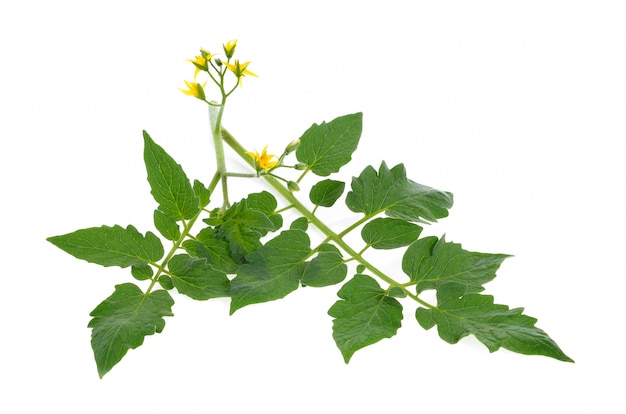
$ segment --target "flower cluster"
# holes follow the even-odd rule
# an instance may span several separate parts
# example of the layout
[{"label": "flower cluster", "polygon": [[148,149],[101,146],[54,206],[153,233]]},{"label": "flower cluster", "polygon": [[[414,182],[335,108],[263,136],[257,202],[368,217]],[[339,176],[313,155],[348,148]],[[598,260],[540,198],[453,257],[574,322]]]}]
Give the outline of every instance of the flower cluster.
[{"label": "flower cluster", "polygon": [[[180,89],[185,94],[197,98],[208,103],[204,90],[208,81],[201,83],[197,82],[198,75],[202,72],[207,73],[209,79],[217,85],[222,95],[222,103],[237,87],[242,85],[242,79],[246,76],[250,76],[259,77],[247,68],[251,62],[242,62],[238,59],[233,59],[238,40],[231,40],[222,45],[225,60],[221,59],[217,54],[212,54],[204,49],[200,49],[200,54],[188,60],[195,66],[194,81],[185,81],[187,89]],[[225,83],[225,77],[227,72],[234,74],[237,80],[235,85],[227,93]]]}]

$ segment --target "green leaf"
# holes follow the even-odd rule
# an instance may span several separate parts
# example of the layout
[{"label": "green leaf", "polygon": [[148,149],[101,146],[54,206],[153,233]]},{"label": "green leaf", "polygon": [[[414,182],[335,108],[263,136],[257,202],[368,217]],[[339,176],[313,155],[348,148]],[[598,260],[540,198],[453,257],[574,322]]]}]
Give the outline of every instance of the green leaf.
[{"label": "green leaf", "polygon": [[432,236],[415,241],[407,250],[403,256],[402,265],[403,270],[416,284],[417,293],[430,289],[436,289],[443,284],[450,282],[455,282],[464,285],[468,292],[479,292],[484,290],[483,285],[494,279],[501,264],[510,255],[472,252],[463,250],[460,244],[445,241],[443,236],[439,241],[436,237]]},{"label": "green leaf", "polygon": [[369,276],[357,274],[339,290],[338,295],[342,300],[337,301],[329,310],[328,314],[334,318],[333,325],[333,337],[343,356],[345,362],[348,363],[354,353],[358,350],[375,343],[385,338],[389,338],[395,335],[401,324],[403,317],[401,304],[395,299],[386,295],[375,280]]},{"label": "green leaf", "polygon": [[168,240],[175,241],[179,239],[181,234],[179,226],[177,222],[170,216],[164,213],[159,210],[155,210],[153,218],[156,229]]},{"label": "green leaf", "polygon": [[157,236],[150,232],[143,236],[134,226],[130,225],[126,228],[117,225],[112,227],[105,226],[83,229],[64,235],[49,237],[47,240],[64,251],[79,259],[104,266],[119,266],[123,268],[130,266],[143,267],[151,261],[156,261],[163,257],[164,251],[161,243]]},{"label": "green leaf", "polygon": [[299,217],[291,223],[290,228],[291,229],[298,230],[307,231],[309,223],[307,218],[305,217]]},{"label": "green leaf", "polygon": [[193,184],[193,190],[195,194],[199,199],[200,207],[203,208],[209,204],[210,200],[210,192],[208,188],[198,180],[196,179]]},{"label": "green leaf", "polygon": [[223,272],[216,271],[210,267],[206,259],[202,258],[195,258],[185,254],[181,254],[173,257],[168,261],[169,274],[172,279],[172,283],[179,293],[186,295],[197,300],[206,300],[211,298],[226,297],[230,295],[230,281]]},{"label": "green leaf", "polygon": [[[283,223],[281,215],[275,213],[277,206],[276,198],[270,193],[266,191],[261,191],[263,192],[249,194],[247,198],[246,197],[248,209],[258,210],[265,214],[275,226],[270,231],[276,231],[281,228]],[[263,233],[264,236],[267,233]]]},{"label": "green leaf", "polygon": [[143,131],[144,141],[145,145],[144,150],[144,159],[147,171],[149,183],[151,187],[151,193],[159,205],[159,210],[176,220],[189,219],[195,216],[199,210],[199,201],[195,194],[190,182],[182,168],[179,164],[158,145],[153,141],[146,131]]},{"label": "green leaf", "polygon": [[127,283],[115,286],[115,292],[94,309],[91,313],[92,318],[88,325],[92,330],[91,342],[100,378],[104,376],[115,365],[122,359],[129,349],[133,349],[142,345],[145,336],[162,332],[165,325],[164,316],[173,316],[171,309],[174,301],[166,291],[160,290],[145,294],[135,284]]},{"label": "green leaf", "polygon": [[364,213],[368,217],[372,217],[385,211],[388,216],[416,222],[428,221],[433,222],[448,215],[448,209],[452,207],[452,194],[424,186],[407,179],[404,164],[397,165],[390,170],[383,161],[378,172],[371,165],[365,168],[359,177],[354,177],[351,184],[352,190],[346,195],[346,204],[351,211]]},{"label": "green leaf", "polygon": [[231,302],[230,313],[233,314],[236,310],[251,304],[265,302],[282,298],[298,288],[301,274],[301,265],[311,253],[310,240],[307,234],[300,230],[286,230],[246,257],[248,263],[240,266],[236,276],[231,283]]},{"label": "green leaf", "polygon": [[417,225],[401,219],[389,218],[376,218],[365,225],[361,232],[362,238],[367,244],[376,249],[392,249],[408,245],[417,240],[422,231],[421,227]]},{"label": "green leaf", "polygon": [[228,241],[233,259],[239,263],[243,263],[246,255],[258,249],[261,245],[260,238],[269,232],[277,229],[275,220],[270,219],[267,214],[268,205],[261,202],[269,199],[264,196],[258,197],[258,194],[252,194],[247,198],[251,199],[252,206],[262,208],[260,209],[250,208],[248,199],[244,199],[239,202],[235,203],[226,211],[221,219],[221,223],[217,227],[217,238]]},{"label": "green leaf", "polygon": [[134,278],[141,281],[150,279],[153,275],[153,272],[152,267],[148,266],[136,267],[138,266],[132,266],[131,269],[131,273]]},{"label": "green leaf", "polygon": [[[221,271],[227,274],[234,274],[237,270],[239,266],[232,257],[228,241],[217,238],[217,231],[212,228],[205,228],[200,231],[196,237],[197,242],[201,243],[204,249],[198,249],[194,255],[200,257],[205,257],[214,269]],[[183,247],[187,250],[189,246],[186,242],[193,242],[193,240],[188,240],[183,243]]]},{"label": "green leaf", "polygon": [[310,199],[313,204],[324,207],[332,207],[342,194],[345,188],[345,182],[327,179],[317,183],[311,188],[309,196]]},{"label": "green leaf", "polygon": [[296,151],[296,157],[299,162],[307,164],[310,171],[319,176],[327,176],[337,171],[351,160],[352,153],[357,149],[362,129],[362,113],[340,116],[328,123],[324,122],[320,125],[314,124],[300,137],[301,142]]},{"label": "green leaf", "polygon": [[347,272],[347,266],[344,261],[339,250],[333,244],[324,243],[318,248],[319,252],[315,258],[304,264],[302,272],[301,281],[303,286],[321,287],[333,285],[341,282],[345,279]]},{"label": "green leaf", "polygon": [[573,362],[544,331],[534,326],[537,320],[533,318],[522,314],[523,308],[508,309],[508,306],[495,304],[492,296],[466,292],[465,286],[457,283],[450,283],[440,286],[437,292],[438,307],[434,309],[417,308],[416,317],[422,328],[429,329],[436,325],[440,338],[449,343],[454,344],[467,335],[473,335],[493,353],[501,347],[511,351],[528,355],[543,355],[562,361]]}]

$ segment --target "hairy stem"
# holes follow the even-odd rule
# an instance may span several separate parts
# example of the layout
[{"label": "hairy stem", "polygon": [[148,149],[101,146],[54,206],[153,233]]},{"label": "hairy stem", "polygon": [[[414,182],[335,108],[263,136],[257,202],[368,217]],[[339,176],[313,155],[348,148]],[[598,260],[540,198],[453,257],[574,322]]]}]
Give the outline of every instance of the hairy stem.
[{"label": "hairy stem", "polygon": [[224,210],[230,206],[228,195],[227,173],[225,160],[223,140],[221,131],[222,127],[221,126],[224,108],[226,99],[224,97],[220,106],[215,106],[209,105],[209,116],[211,132],[213,140],[217,165],[217,169],[222,185],[223,201],[222,208]]}]

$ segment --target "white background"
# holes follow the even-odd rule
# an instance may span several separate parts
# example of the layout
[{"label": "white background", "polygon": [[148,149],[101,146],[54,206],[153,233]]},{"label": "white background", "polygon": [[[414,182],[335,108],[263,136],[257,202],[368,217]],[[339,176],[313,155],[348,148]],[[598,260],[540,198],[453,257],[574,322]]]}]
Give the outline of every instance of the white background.
[{"label": "white background", "polygon": [[[0,154],[1,190],[0,412],[152,413],[481,412],[485,413],[624,412],[624,283],[626,88],[626,27],[620,1],[317,1],[308,3],[246,0],[234,2],[11,1],[0,5]],[[179,295],[163,334],[147,337],[143,346],[131,352],[100,381],[90,347],[89,312],[129,276],[127,270],[101,267],[74,259],[45,241],[46,237],[102,224],[133,224],[143,231],[151,230],[152,201],[142,161],[142,128],[183,165],[189,176],[208,182],[215,168],[203,104],[177,90],[194,72],[188,60],[202,47],[215,51],[230,39],[239,38],[238,53],[260,77],[246,79],[229,103],[224,123],[244,145],[260,150],[266,144],[277,153],[312,124],[362,110],[365,128],[353,162],[339,175],[347,179],[368,165],[405,163],[410,179],[455,193],[452,215],[424,231],[461,243],[468,250],[512,254],[486,289],[499,303],[525,308],[576,362],[572,364],[500,351],[492,354],[471,338],[451,346],[416,324],[413,305],[406,303],[403,325],[397,335],[358,352],[346,366],[331,337],[331,320],[326,311],[335,300],[337,287],[298,290],[284,300],[247,307],[228,317],[228,300],[195,302]],[[397,261],[386,255],[382,266],[401,277]],[[246,193],[243,185],[234,185],[234,199]],[[232,169],[244,168],[232,159]]]}]

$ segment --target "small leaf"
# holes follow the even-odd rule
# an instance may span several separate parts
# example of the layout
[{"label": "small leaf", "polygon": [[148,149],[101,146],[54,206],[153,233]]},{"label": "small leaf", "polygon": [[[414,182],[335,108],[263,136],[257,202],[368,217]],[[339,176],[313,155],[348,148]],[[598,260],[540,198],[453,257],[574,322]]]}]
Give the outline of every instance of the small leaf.
[{"label": "small leaf", "polygon": [[166,275],[161,275],[158,280],[158,282],[164,290],[172,290],[174,287],[171,276]]},{"label": "small leaf", "polygon": [[333,244],[324,243],[318,248],[319,252],[317,256],[309,262],[304,265],[301,278],[301,282],[303,286],[321,287],[333,285],[341,282],[345,279],[347,272],[347,267],[338,249]]},{"label": "small leaf", "polygon": [[162,332],[165,325],[164,316],[173,316],[171,309],[174,301],[166,291],[160,290],[145,294],[135,284],[127,283],[115,286],[115,292],[94,309],[91,313],[92,318],[88,326],[93,329],[91,342],[97,365],[99,374],[101,378],[116,364],[121,360],[128,350],[136,348],[143,344],[145,336]]},{"label": "small leaf", "polygon": [[300,217],[295,220],[294,220],[290,226],[290,229],[297,230],[307,231],[309,223],[307,218],[303,217]]},{"label": "small leaf", "polygon": [[361,232],[362,238],[367,244],[376,249],[392,249],[409,245],[417,239],[422,232],[422,228],[419,226],[401,219],[389,218],[376,218],[365,225]]},{"label": "small leaf", "polygon": [[266,191],[261,191],[263,192],[249,194],[247,198],[246,197],[248,209],[258,210],[265,214],[270,220],[273,223],[274,227],[271,231],[276,231],[282,227],[282,215],[274,213],[277,207],[276,198],[270,193]]},{"label": "small leaf", "polygon": [[210,192],[206,186],[196,179],[193,184],[193,190],[195,194],[199,199],[200,207],[203,208],[209,204],[210,200]]},{"label": "small leaf", "polygon": [[510,255],[480,253],[463,250],[460,244],[446,242],[444,236],[438,241],[436,237],[430,236],[416,241],[407,249],[403,257],[402,264],[403,271],[410,277],[412,281],[418,282],[416,286],[417,293],[430,289],[436,289],[444,283],[455,282],[464,285],[468,292],[479,292],[484,290],[483,285],[494,279],[501,264]]},{"label": "small leaf", "polygon": [[317,183],[311,188],[309,196],[312,203],[323,207],[330,207],[334,205],[337,200],[341,197],[345,188],[345,184],[344,182],[327,179]]},{"label": "small leaf", "polygon": [[309,236],[304,232],[299,230],[286,230],[246,257],[247,263],[240,266],[236,276],[231,283],[231,295],[232,299],[230,311],[231,315],[238,309],[251,304],[265,302],[282,298],[298,288],[300,280],[301,265],[311,253]]},{"label": "small leaf", "polygon": [[334,318],[333,325],[333,337],[344,358],[344,362],[348,363],[354,353],[358,350],[375,343],[382,339],[394,336],[400,327],[403,317],[401,304],[395,299],[386,295],[375,280],[369,276],[357,274],[339,290],[338,295],[342,300],[337,301],[329,310],[328,314]]},{"label": "small leaf", "polygon": [[134,278],[140,281],[146,280],[151,278],[153,276],[153,272],[152,267],[148,266],[136,267],[138,266],[132,266],[131,269],[131,273]]},{"label": "small leaf", "polygon": [[83,229],[65,235],[50,237],[47,240],[64,251],[79,259],[104,266],[119,266],[123,268],[130,266],[136,266],[141,267],[146,265],[151,261],[156,261],[162,258],[164,253],[163,247],[159,239],[152,232],[147,232],[145,237],[130,224],[126,229],[116,225],[112,227],[105,226]]},{"label": "small leaf", "polygon": [[195,194],[190,182],[181,166],[162,148],[153,141],[146,131],[143,131],[144,141],[145,145],[144,150],[144,159],[146,167],[152,195],[159,205],[159,210],[176,220],[189,219],[195,216],[199,210],[199,201]]},{"label": "small leaf", "polygon": [[179,239],[181,234],[179,226],[177,222],[170,216],[164,213],[159,210],[155,210],[153,218],[156,229],[168,240],[175,241]]},{"label": "small leaf", "polygon": [[201,258],[194,258],[184,254],[180,254],[171,258],[168,263],[169,274],[172,279],[172,283],[179,293],[186,295],[197,300],[206,300],[211,298],[224,297],[229,296],[230,290],[230,282],[224,273],[215,270],[210,267],[205,259]]},{"label": "small leaf", "polygon": [[362,132],[362,113],[340,116],[328,123],[324,122],[320,125],[314,124],[302,135],[300,144],[296,151],[296,156],[299,162],[306,164],[313,173],[320,176],[327,176],[337,171],[351,160],[352,153],[356,150]]},{"label": "small leaf", "polygon": [[393,286],[388,292],[388,296],[393,297],[399,298],[403,298],[407,296],[407,294],[405,290],[397,286]]},{"label": "small leaf", "polygon": [[351,211],[364,213],[368,217],[372,217],[385,211],[388,216],[416,222],[433,222],[448,215],[448,209],[452,207],[452,194],[424,186],[407,179],[404,164],[397,165],[390,170],[383,161],[378,172],[371,165],[365,168],[359,177],[354,177],[351,184],[352,190],[346,195],[346,204]]},{"label": "small leaf", "polygon": [[511,351],[528,355],[543,355],[562,361],[573,362],[544,331],[534,326],[537,320],[533,318],[522,314],[524,308],[509,309],[508,306],[495,304],[492,296],[473,293],[465,293],[466,289],[462,284],[454,283],[448,283],[440,287],[437,292],[438,307],[433,309],[417,308],[416,317],[422,328],[429,329],[436,325],[438,329],[439,336],[448,343],[454,344],[467,335],[473,335],[493,353],[502,347]]}]

